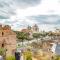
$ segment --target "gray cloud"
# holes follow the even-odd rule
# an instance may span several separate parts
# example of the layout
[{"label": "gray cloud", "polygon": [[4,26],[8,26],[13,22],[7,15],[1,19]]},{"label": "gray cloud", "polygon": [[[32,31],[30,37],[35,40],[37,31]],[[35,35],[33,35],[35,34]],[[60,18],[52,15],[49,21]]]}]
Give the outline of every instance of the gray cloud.
[{"label": "gray cloud", "polygon": [[4,16],[0,16],[0,19],[8,19],[8,17]]},{"label": "gray cloud", "polygon": [[41,0],[16,0],[18,4],[19,5],[23,7],[34,6],[40,3]]},{"label": "gray cloud", "polygon": [[36,20],[40,23],[38,24],[60,24],[60,16],[58,15],[38,15],[40,16],[35,16],[27,17],[32,20]]},{"label": "gray cloud", "polygon": [[11,16],[11,15],[15,15],[15,11],[17,7],[22,8],[26,8],[30,6],[34,6],[40,3],[40,0],[7,0],[3,1],[5,0],[0,0],[0,16],[3,16],[1,17],[0,18],[1,19],[2,17],[2,19],[6,18],[5,19]]}]

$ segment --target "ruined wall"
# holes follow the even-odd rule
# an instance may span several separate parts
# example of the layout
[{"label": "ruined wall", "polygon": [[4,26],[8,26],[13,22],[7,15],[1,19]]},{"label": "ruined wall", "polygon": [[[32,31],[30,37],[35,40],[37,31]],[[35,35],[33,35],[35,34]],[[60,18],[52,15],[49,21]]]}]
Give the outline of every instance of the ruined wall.
[{"label": "ruined wall", "polygon": [[[11,30],[12,29],[8,26],[1,27],[0,25],[0,49],[1,47],[6,49],[6,54],[8,55],[12,55],[14,49],[15,51],[16,49],[16,34]],[[5,29],[5,27],[6,27],[6,28]]]}]

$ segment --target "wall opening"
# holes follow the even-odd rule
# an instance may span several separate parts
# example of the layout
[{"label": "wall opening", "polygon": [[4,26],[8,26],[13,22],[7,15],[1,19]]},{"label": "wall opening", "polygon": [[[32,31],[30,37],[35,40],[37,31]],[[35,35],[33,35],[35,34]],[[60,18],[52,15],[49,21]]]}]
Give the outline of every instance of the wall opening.
[{"label": "wall opening", "polygon": [[4,42],[2,45],[3,49],[4,47]]},{"label": "wall opening", "polygon": [[2,32],[2,37],[4,34],[4,32]]}]

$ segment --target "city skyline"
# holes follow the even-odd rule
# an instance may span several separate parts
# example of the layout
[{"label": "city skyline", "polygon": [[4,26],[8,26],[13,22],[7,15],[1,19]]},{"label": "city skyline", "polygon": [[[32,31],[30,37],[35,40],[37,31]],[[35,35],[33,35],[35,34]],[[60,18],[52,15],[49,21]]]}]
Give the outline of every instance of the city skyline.
[{"label": "city skyline", "polygon": [[3,1],[5,0],[0,0],[0,24],[4,24],[9,25],[13,28],[11,29],[18,30],[24,28],[26,28],[29,24],[31,26],[35,24],[37,24],[41,30],[49,31],[50,30],[54,30],[55,26],[56,28],[60,28],[60,8],[59,10],[60,6],[60,1],[58,0],[7,0]]}]

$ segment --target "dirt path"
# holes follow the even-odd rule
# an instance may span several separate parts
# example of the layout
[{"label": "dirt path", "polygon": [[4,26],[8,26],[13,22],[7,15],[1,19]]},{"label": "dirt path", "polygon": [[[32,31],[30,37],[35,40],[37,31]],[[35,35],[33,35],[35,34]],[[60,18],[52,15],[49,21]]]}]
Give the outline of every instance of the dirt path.
[{"label": "dirt path", "polygon": [[36,58],[32,57],[32,60],[38,60]]}]

